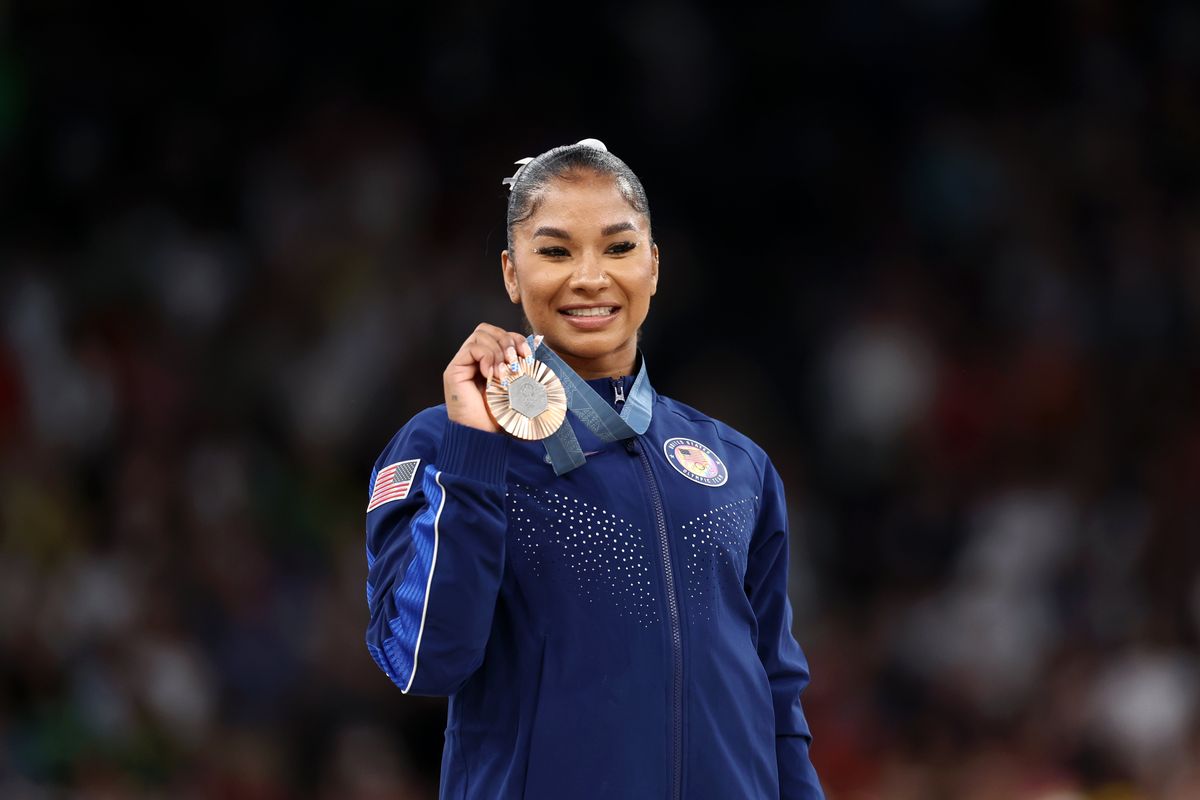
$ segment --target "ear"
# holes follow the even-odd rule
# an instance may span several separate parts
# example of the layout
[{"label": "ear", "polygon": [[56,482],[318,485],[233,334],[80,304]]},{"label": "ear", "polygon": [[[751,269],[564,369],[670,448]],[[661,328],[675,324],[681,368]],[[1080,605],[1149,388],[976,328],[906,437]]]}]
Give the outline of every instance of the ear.
[{"label": "ear", "polygon": [[650,295],[653,296],[656,292],[657,284],[659,273],[659,249],[657,244],[652,244],[651,249],[652,258],[651,273],[651,282]]},{"label": "ear", "polygon": [[503,280],[511,302],[519,305],[521,301],[519,285],[517,281],[515,263],[510,256],[509,252],[506,248],[501,254]]}]

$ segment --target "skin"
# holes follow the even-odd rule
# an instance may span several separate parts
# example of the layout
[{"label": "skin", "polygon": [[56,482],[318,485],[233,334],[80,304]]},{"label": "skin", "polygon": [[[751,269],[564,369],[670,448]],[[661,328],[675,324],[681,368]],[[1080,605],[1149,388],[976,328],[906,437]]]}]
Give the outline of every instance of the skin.
[{"label": "skin", "polygon": [[[625,200],[612,177],[589,172],[577,172],[547,184],[534,215],[513,228],[513,249],[500,254],[504,283],[512,303],[520,304],[535,333],[585,380],[631,374],[636,360],[637,332],[644,321],[657,286],[659,254],[651,239],[648,219]],[[500,431],[487,412],[485,398],[486,376],[506,377],[509,363],[531,354],[524,335],[482,322],[463,344],[443,373],[448,418],[458,423],[490,432]],[[614,307],[618,310],[606,322],[574,324],[561,312],[569,306]]]}]

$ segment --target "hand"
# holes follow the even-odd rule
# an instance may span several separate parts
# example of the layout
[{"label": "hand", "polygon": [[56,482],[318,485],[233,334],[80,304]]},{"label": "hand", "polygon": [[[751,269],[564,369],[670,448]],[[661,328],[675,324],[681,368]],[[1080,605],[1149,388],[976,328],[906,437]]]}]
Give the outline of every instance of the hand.
[{"label": "hand", "polygon": [[498,380],[512,376],[509,365],[515,363],[518,359],[532,356],[532,351],[522,334],[504,330],[494,325],[481,323],[462,345],[444,372],[443,376],[445,400],[449,420],[484,431],[497,432],[501,430],[489,414],[485,396],[487,379],[494,375]]}]

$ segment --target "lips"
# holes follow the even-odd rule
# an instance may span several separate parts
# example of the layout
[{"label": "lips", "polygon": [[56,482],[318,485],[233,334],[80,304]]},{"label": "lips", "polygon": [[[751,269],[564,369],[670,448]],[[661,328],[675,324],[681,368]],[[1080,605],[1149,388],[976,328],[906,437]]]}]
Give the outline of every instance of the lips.
[{"label": "lips", "polygon": [[578,330],[598,330],[606,327],[618,317],[621,311],[621,307],[616,305],[598,304],[580,305],[561,307],[558,312],[572,327]]}]

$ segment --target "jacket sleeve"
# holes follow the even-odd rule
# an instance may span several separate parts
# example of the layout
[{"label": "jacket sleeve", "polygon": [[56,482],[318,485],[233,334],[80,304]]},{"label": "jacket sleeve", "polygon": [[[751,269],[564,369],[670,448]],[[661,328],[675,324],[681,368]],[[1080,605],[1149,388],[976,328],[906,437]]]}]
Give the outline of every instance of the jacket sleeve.
[{"label": "jacket sleeve", "polygon": [[782,481],[768,460],[765,469],[762,510],[752,541],[746,575],[746,590],[758,622],[756,647],[770,682],[776,722],[776,752],[782,800],[819,800],[824,795],[809,755],[811,734],[801,706],[800,696],[810,679],[807,661],[792,633],[792,612],[787,592],[788,546],[787,510]]},{"label": "jacket sleeve", "polygon": [[395,436],[372,470],[366,523],[367,593],[369,620],[366,636],[367,648],[376,663],[403,692],[424,695],[451,695],[462,687],[483,661],[503,569],[506,532],[505,490],[508,438],[448,422],[441,407],[420,413]]}]

